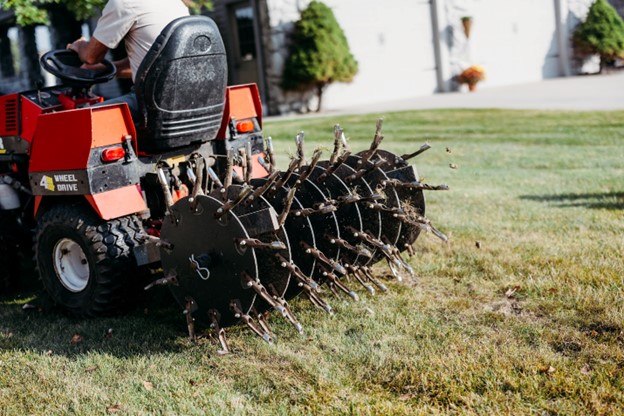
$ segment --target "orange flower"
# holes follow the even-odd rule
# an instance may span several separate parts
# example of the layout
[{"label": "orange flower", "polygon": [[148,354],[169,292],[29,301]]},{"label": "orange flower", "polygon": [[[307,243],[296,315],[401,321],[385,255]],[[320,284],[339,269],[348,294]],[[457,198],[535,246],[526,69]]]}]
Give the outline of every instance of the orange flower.
[{"label": "orange flower", "polygon": [[478,65],[473,65],[463,70],[461,74],[459,74],[458,78],[458,82],[462,84],[471,84],[473,85],[485,79],[485,70],[482,66]]}]

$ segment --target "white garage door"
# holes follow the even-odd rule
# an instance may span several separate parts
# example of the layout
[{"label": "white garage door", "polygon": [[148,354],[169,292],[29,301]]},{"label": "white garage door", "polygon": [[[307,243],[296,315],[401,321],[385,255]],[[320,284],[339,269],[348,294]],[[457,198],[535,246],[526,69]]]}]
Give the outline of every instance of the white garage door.
[{"label": "white garage door", "polygon": [[332,0],[325,2],[334,12],[339,23],[345,32],[352,52],[359,63],[359,72],[352,84],[335,84],[328,89],[324,98],[324,107],[329,109],[406,98],[433,93],[437,89],[430,5],[428,0],[394,0],[374,1],[348,0]]}]

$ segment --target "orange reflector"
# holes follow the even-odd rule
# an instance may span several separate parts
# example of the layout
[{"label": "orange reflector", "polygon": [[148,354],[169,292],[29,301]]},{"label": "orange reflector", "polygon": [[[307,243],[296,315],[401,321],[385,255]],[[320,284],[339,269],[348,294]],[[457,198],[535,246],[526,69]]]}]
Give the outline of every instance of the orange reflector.
[{"label": "orange reflector", "polygon": [[113,162],[124,158],[125,156],[125,150],[121,146],[119,147],[108,148],[104,150],[103,151],[101,157],[102,161],[105,162]]},{"label": "orange reflector", "polygon": [[254,122],[251,120],[244,120],[246,121],[241,121],[236,124],[236,128],[239,133],[245,133],[252,132],[255,128]]}]

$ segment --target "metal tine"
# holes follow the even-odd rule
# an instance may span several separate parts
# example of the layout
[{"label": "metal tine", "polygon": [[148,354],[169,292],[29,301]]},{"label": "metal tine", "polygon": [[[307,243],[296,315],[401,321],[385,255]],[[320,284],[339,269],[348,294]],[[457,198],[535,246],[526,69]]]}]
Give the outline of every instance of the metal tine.
[{"label": "metal tine", "polygon": [[224,185],[223,184],[220,180],[217,174],[212,167],[207,167],[207,171],[208,175],[212,181],[213,181],[216,188],[219,189],[224,189]]},{"label": "metal tine", "polygon": [[166,176],[162,167],[158,167],[158,180],[161,186],[165,199],[165,203],[167,212],[170,212],[171,208],[174,203],[169,184],[167,180]]},{"label": "metal tine", "polygon": [[215,218],[220,218],[228,212],[237,206],[244,200],[245,200],[254,189],[249,185],[245,184],[242,189],[238,196],[234,200],[229,200],[223,204],[220,208],[218,208],[215,214]]},{"label": "metal tine", "polygon": [[373,276],[372,272],[368,266],[361,266],[357,271],[363,274],[363,276],[369,280],[383,292],[388,292],[388,289],[385,284],[384,284],[380,282]]},{"label": "metal tine", "polygon": [[266,142],[265,151],[268,160],[267,161],[269,165],[268,165],[271,173],[276,170],[275,167],[274,151],[273,147],[272,138],[271,136],[268,136],[265,141]]},{"label": "metal tine", "polygon": [[253,194],[248,197],[246,202],[249,203],[257,199],[261,196],[268,192],[271,187],[275,182],[279,176],[280,172],[276,170],[271,173],[266,179],[266,181],[263,185],[259,187],[254,190]]},{"label": "metal tine", "polygon": [[279,179],[274,188],[277,189],[281,187],[288,182],[293,173],[300,169],[303,163],[304,159],[304,150],[303,146],[304,142],[304,133],[300,132],[296,137],[297,153],[289,165],[288,169],[283,176]]},{"label": "metal tine", "polygon": [[219,341],[222,349],[217,351],[219,355],[224,355],[230,353],[230,349],[226,338],[225,331],[222,327],[221,329],[219,324],[221,319],[221,314],[215,309],[210,309],[208,312],[210,322],[210,327],[215,335]]},{"label": "metal tine", "polygon": [[227,188],[232,185],[234,171],[233,168],[234,158],[232,153],[229,149],[227,152],[226,161],[227,159],[226,167],[226,171],[224,180],[223,184],[225,188]]},{"label": "metal tine", "polygon": [[297,216],[301,216],[305,217],[316,214],[328,214],[337,210],[337,206],[332,203],[332,201],[327,201],[323,203],[318,203],[312,208],[305,208],[297,210],[291,211],[288,213]]},{"label": "metal tine", "polygon": [[385,255],[388,261],[393,261],[399,267],[403,267],[400,261],[396,259],[396,257],[393,251],[394,246],[390,244],[384,242],[371,236],[365,232],[360,231],[356,229],[351,226],[346,227],[348,231],[352,232],[354,236],[380,249],[382,254]]},{"label": "metal tine", "polygon": [[361,159],[356,163],[360,164],[364,164],[368,161],[374,156],[378,149],[384,137],[382,134],[383,118],[379,118],[376,123],[376,129],[375,134],[373,140],[369,149],[361,155]]},{"label": "metal tine", "polygon": [[444,184],[439,185],[435,186],[423,183],[417,181],[409,182],[405,182],[395,179],[389,179],[381,182],[382,186],[386,186],[390,185],[396,187],[415,189],[422,190],[428,190],[437,191],[441,190],[445,191],[449,189],[448,185]]},{"label": "metal tine", "polygon": [[195,320],[192,315],[194,311],[198,309],[197,305],[193,298],[187,295],[186,299],[185,311],[184,309],[183,313],[186,317],[187,327],[189,335],[190,340],[194,342],[196,341],[195,326]]},{"label": "metal tine", "polygon": [[298,180],[299,182],[303,182],[307,179],[314,169],[318,163],[322,155],[322,151],[320,148],[316,148],[313,154],[312,160],[309,165],[308,165],[304,167],[305,171],[301,173],[299,178]]},{"label": "metal tine", "polygon": [[253,176],[252,150],[251,143],[252,142],[248,141],[245,144],[246,167],[245,172],[245,182],[249,184]]},{"label": "metal tine", "polygon": [[258,159],[258,162],[262,167],[268,174],[270,174],[274,171],[271,169],[271,165],[268,164],[262,156],[258,156],[257,161]]},{"label": "metal tine", "polygon": [[355,301],[359,301],[359,298],[356,292],[352,290],[342,283],[336,275],[324,269],[322,275],[327,278],[334,285],[342,291],[348,295]]},{"label": "metal tine", "polygon": [[293,187],[289,190],[284,203],[284,209],[280,214],[278,218],[278,225],[283,226],[287,218],[290,213],[292,207],[292,203],[294,202],[295,195],[298,189],[297,187]]},{"label": "metal tine", "polygon": [[247,287],[252,289],[273,308],[279,312],[283,315],[286,313],[281,305],[270,295],[266,289],[262,284],[259,279],[255,279],[246,272],[242,272],[242,276]]},{"label": "metal tine", "polygon": [[361,276],[359,272],[357,267],[352,265],[348,265],[346,266],[349,271],[349,275],[354,277],[358,283],[359,283],[368,291],[371,296],[375,295],[375,289],[370,284],[366,283],[365,279]]},{"label": "metal tine", "polygon": [[333,260],[328,258],[325,254],[318,249],[309,245],[309,244],[303,241],[302,240],[301,244],[307,254],[310,254],[318,260],[324,263],[328,266],[333,270],[344,276],[347,274],[347,269],[339,263]]},{"label": "metal tine", "polygon": [[406,161],[415,157],[423,153],[431,148],[431,147],[428,143],[424,143],[418,150],[413,153],[409,154],[405,154],[400,157],[405,161]]},{"label": "metal tine", "polygon": [[419,227],[426,232],[430,232],[440,239],[446,243],[449,243],[449,238],[443,233],[433,226],[430,220],[426,217],[413,215],[409,216],[404,214],[395,216],[400,220],[411,225],[414,225]]},{"label": "metal tine", "polygon": [[[345,182],[350,183],[361,178],[368,173],[382,166],[388,162],[384,158],[379,158],[378,160],[370,164],[366,165],[366,167],[360,169],[351,175],[345,178]],[[362,161],[358,160],[358,164]]]},{"label": "metal tine", "polygon": [[230,308],[234,314],[237,319],[241,319],[251,330],[269,344],[273,344],[273,339],[263,328],[259,327],[255,324],[254,320],[251,316],[247,314],[242,311],[241,305],[239,300],[231,300],[230,303]]},{"label": "metal tine", "polygon": [[268,242],[264,242],[258,239],[252,238],[242,238],[237,240],[239,245],[242,247],[247,247],[268,249],[275,250],[286,250],[287,248],[286,244],[279,240]]},{"label": "metal tine", "polygon": [[282,267],[287,268],[298,281],[300,287],[308,286],[312,291],[319,292],[320,286],[315,281],[307,276],[300,270],[298,266],[285,258],[281,254],[277,253],[276,257],[280,262]]},{"label": "metal tine", "polygon": [[248,183],[247,178],[248,163],[247,150],[244,148],[239,148],[238,151],[240,158],[240,162],[243,173],[243,178],[244,182]]},{"label": "metal tine", "polygon": [[283,297],[279,295],[274,286],[270,283],[269,288],[271,294],[277,303],[278,302],[284,309],[285,313],[283,315],[291,325],[293,325],[297,331],[301,334],[303,333],[303,327],[298,320],[290,308],[288,303]]},{"label": "metal tine", "polygon": [[341,139],[344,135],[343,130],[339,124],[334,125],[334,148],[332,153],[329,159],[329,164],[331,165],[335,163],[339,155],[342,145],[342,141]]},{"label": "metal tine", "polygon": [[270,326],[266,318],[267,318],[266,313],[260,313],[254,308],[256,307],[252,307],[250,311],[250,316],[256,320],[264,332],[269,335],[272,339],[275,339],[275,335]]},{"label": "metal tine", "polygon": [[351,245],[350,243],[343,239],[327,235],[325,237],[333,244],[335,244],[352,252],[360,256],[363,256],[368,258],[372,258],[373,256],[372,252],[368,249],[364,247],[356,246]]},{"label": "metal tine", "polygon": [[332,165],[328,166],[326,170],[320,175],[316,179],[315,183],[323,183],[327,177],[331,175],[346,161],[351,154],[351,151],[346,150]]},{"label": "metal tine", "polygon": [[[195,170],[195,175],[196,179],[193,188],[190,200],[190,205],[192,210],[195,211],[197,207],[198,201],[197,197],[199,194],[203,194],[202,188],[203,182],[204,160],[201,158],[196,161]],[[215,176],[217,179],[216,183],[221,184],[215,172]],[[209,174],[212,169],[208,166]]]}]

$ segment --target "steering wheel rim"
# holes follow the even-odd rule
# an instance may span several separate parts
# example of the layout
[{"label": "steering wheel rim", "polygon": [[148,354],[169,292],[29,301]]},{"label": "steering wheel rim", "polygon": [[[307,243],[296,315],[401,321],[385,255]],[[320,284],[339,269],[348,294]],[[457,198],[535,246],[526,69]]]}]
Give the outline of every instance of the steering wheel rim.
[{"label": "steering wheel rim", "polygon": [[80,67],[82,64],[78,55],[75,51],[67,49],[58,49],[49,51],[40,57],[40,62],[42,67],[48,72],[57,77],[66,84],[72,86],[85,87],[95,84],[107,82],[114,78],[116,74],[116,67],[111,61],[104,59],[101,63],[105,66],[105,70],[96,71]]}]

